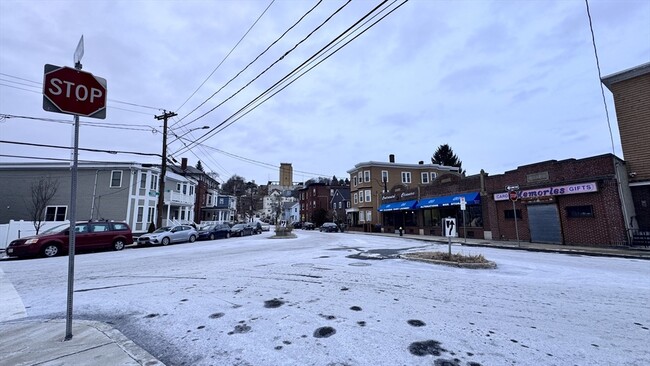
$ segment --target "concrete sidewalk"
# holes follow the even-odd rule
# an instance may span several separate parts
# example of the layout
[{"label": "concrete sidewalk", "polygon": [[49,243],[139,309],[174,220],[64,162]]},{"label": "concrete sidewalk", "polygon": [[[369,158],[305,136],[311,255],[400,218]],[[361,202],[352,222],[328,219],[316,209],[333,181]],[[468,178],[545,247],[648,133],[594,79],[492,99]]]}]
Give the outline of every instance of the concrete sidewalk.
[{"label": "concrete sidewalk", "polygon": [[118,331],[104,323],[92,321],[84,321],[78,320],[73,322],[72,331],[73,336],[71,340],[64,341],[66,326],[65,320],[52,320],[48,321],[13,321],[0,323],[0,365],[130,365],[144,365],[151,366],[163,364],[131,341]]},{"label": "concrete sidewalk", "polygon": [[52,366],[93,365],[164,365],[117,330],[104,323],[94,321],[72,320],[72,339],[65,341],[66,323],[65,319],[49,320],[40,320],[26,319],[26,313],[22,300],[11,283],[0,268],[0,365],[48,365]]},{"label": "concrete sidewalk", "polygon": [[[599,256],[650,260],[650,248],[646,247],[591,247],[550,244],[523,242],[503,241],[457,237],[452,239],[452,244],[457,245],[473,247],[484,247],[515,250],[520,250],[578,255]],[[448,237],[405,234],[401,238],[444,244],[448,243]],[[398,237],[400,237],[399,234],[387,233],[372,233],[349,231],[345,233]]]}]

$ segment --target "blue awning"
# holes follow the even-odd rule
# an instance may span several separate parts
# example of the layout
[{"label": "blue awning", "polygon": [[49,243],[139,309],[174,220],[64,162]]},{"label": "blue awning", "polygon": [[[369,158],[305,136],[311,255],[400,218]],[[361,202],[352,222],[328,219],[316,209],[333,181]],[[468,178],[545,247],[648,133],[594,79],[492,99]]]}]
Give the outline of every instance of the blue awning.
[{"label": "blue awning", "polygon": [[457,205],[460,205],[460,201],[461,197],[464,197],[467,205],[480,204],[480,192],[473,192],[471,193],[466,193],[454,195],[438,197],[428,198],[423,199],[419,201],[416,208],[426,208]]},{"label": "blue awning", "polygon": [[382,212],[386,211],[405,210],[413,209],[417,203],[417,200],[409,200],[411,201],[395,202],[383,204],[379,207],[378,211]]}]

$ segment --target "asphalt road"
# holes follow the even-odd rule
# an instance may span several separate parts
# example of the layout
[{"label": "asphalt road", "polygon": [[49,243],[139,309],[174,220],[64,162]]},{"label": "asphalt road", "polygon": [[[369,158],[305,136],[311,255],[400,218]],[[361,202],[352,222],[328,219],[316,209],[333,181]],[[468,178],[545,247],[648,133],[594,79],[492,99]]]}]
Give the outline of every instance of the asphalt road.
[{"label": "asphalt road", "polygon": [[[529,364],[560,365],[589,364],[643,365],[650,357],[646,342],[650,337],[650,316],[646,308],[650,302],[650,269],[646,260],[574,256],[481,248],[453,248],[469,254],[482,254],[499,265],[495,270],[462,269],[396,259],[362,260],[356,254],[372,251],[390,257],[399,252],[436,249],[446,251],[446,246],[399,238],[298,230],[296,239],[268,239],[273,233],[205,242],[77,255],[75,261],[74,318],[107,322],[167,365],[484,365]],[[28,318],[65,318],[68,262],[67,256],[55,258],[1,261],[0,266],[17,290],[25,306]]]}]

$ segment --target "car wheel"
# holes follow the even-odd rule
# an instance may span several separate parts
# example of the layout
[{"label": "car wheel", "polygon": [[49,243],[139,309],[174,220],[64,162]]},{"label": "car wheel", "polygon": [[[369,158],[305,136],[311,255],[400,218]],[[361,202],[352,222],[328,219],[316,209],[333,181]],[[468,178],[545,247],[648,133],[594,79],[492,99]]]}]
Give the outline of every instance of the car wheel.
[{"label": "car wheel", "polygon": [[113,250],[118,251],[123,250],[125,246],[125,244],[124,240],[120,239],[118,239],[114,241],[113,246]]},{"label": "car wheel", "polygon": [[42,255],[45,257],[52,257],[56,256],[59,252],[59,247],[55,244],[46,244],[42,249]]},{"label": "car wheel", "polygon": [[192,243],[196,241],[196,237],[195,235],[191,235],[189,238],[189,242]]},{"label": "car wheel", "polygon": [[164,237],[161,242],[161,244],[164,246],[168,246],[166,245],[170,244],[170,239],[168,237]]},{"label": "car wheel", "polygon": [[209,236],[209,240],[214,240],[215,238],[215,236],[212,232]]}]

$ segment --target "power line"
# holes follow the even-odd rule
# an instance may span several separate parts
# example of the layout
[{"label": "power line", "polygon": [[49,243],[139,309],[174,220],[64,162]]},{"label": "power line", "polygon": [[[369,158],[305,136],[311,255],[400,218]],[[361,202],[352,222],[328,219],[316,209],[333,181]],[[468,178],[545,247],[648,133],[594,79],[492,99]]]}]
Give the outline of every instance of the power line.
[{"label": "power line", "polygon": [[[228,53],[215,68],[208,76],[190,96],[183,102],[181,106],[175,110],[180,110],[200,89],[212,76],[227,59],[254,27],[267,11],[276,0],[272,0],[269,4],[260,15],[239,40]],[[188,114],[188,115],[196,110],[196,108]]]},{"label": "power line", "polygon": [[[89,127],[96,127],[117,129],[126,130],[145,131],[149,131],[158,132],[154,127],[149,125],[127,124],[116,123],[102,122],[80,121],[80,124]],[[27,116],[4,114],[0,114],[0,121],[14,118],[17,119],[21,119],[36,120],[46,122],[58,123],[65,124],[73,124],[73,122],[69,120],[46,118]],[[133,128],[135,127],[143,127],[141,128]]]},{"label": "power line", "polygon": [[230,100],[250,85],[274,66],[281,61],[288,55],[293,51],[300,45],[309,38],[324,25],[328,22],[337,14],[351,2],[351,0],[348,0],[345,4],[340,7],[307,35],[279,58],[270,65],[246,84],[230,96],[217,105],[201,115],[186,124],[187,125],[191,124],[196,121],[212,112],[225,103]]},{"label": "power line", "polygon": [[594,52],[598,74],[602,98],[605,111],[608,128],[611,142],[612,154],[616,155],[615,154],[614,140],[612,130],[604,89],[602,81],[602,77],[595,39],[593,27],[592,20],[590,12],[588,0],[585,0],[587,16],[589,21],[589,25]]},{"label": "power line", "polygon": [[[78,150],[93,152],[100,152],[112,154],[129,154],[145,156],[155,156],[160,157],[162,154],[150,153],[134,152],[130,151],[112,150],[108,150],[85,148],[78,148]],[[12,141],[0,140],[0,143],[28,146],[41,147],[53,148],[58,149],[72,150],[72,147],[62,146],[57,145],[41,144],[22,142]]]},{"label": "power line", "polygon": [[[290,72],[277,82],[237,111],[189,145],[191,146],[173,153],[175,154],[190,148],[192,146],[208,139],[229,126],[233,123],[240,119],[243,115],[235,119],[234,118],[276,88],[290,78],[300,70],[317,58],[322,57],[324,52],[337,43],[340,39],[344,39],[350,35],[351,29],[353,33],[358,30],[357,26],[360,24],[366,24],[365,19],[370,17],[372,19],[371,15],[384,5],[388,1],[385,0],[374,8],[318,51],[297,67]],[[380,21],[406,3],[409,0],[405,0],[378,20],[369,26],[358,35],[337,49],[324,59],[326,59],[347,45],[366,31],[374,26]],[[322,62],[322,61],[298,76],[292,81],[254,107],[250,110],[244,113],[244,115],[248,113],[282,90],[309,71]],[[396,0],[380,12],[381,13],[398,1]]]},{"label": "power line", "polygon": [[[298,19],[298,20],[286,30],[274,41],[248,64],[233,77],[229,80],[220,88],[204,101],[177,122],[178,124],[210,100],[233,81],[246,70],[262,56],[273,46],[283,38],[289,32],[299,24],[307,16],[323,2],[321,0]],[[191,124],[191,122],[185,125]]]}]

